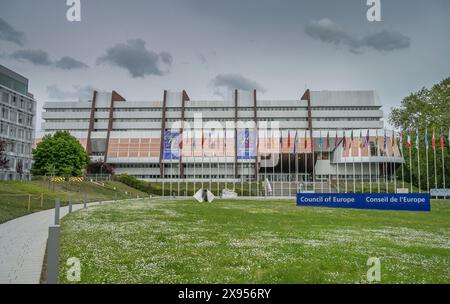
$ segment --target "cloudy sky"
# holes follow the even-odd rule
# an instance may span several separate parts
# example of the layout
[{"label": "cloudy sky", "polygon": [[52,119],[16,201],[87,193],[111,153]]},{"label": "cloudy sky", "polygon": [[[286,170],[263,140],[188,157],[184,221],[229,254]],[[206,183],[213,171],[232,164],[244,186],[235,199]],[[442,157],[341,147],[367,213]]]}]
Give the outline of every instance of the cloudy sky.
[{"label": "cloudy sky", "polygon": [[0,63],[30,79],[29,88],[41,105],[45,100],[76,100],[91,95],[92,89],[115,90],[130,100],[161,100],[163,90],[186,90],[192,99],[220,99],[228,89],[258,89],[260,98],[281,99],[299,98],[306,87],[315,90],[373,89],[378,91],[386,112],[408,94],[450,76],[450,42],[448,30],[450,26],[450,0],[381,0],[381,22],[368,22],[366,0],[226,0],[81,0],[81,22],[68,22],[66,18],[66,0],[0,0]]}]

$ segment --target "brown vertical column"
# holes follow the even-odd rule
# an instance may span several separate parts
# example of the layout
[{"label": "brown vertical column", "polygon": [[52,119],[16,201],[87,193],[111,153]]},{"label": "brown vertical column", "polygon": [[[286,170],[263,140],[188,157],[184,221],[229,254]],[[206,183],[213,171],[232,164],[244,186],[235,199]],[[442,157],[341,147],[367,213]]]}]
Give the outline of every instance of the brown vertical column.
[{"label": "brown vertical column", "polygon": [[235,127],[234,138],[235,154],[234,163],[235,174],[236,178],[238,176],[237,157],[237,128],[238,110],[238,91],[236,88],[234,96],[235,106],[234,123]]},{"label": "brown vertical column", "polygon": [[164,141],[165,129],[166,115],[165,110],[166,112],[166,106],[167,90],[164,90],[163,97],[162,109],[161,126],[161,130],[160,149],[160,156],[159,160],[160,170],[160,177],[163,178],[164,176],[164,168],[163,159]]},{"label": "brown vertical column", "polygon": [[254,175],[255,173],[255,178],[257,177],[259,169],[258,157],[259,153],[258,154],[259,147],[258,143],[259,139],[258,127],[257,112],[257,105],[256,88],[253,92],[254,106],[254,114],[255,130],[256,148],[255,146],[256,151],[255,164],[255,170]]},{"label": "brown vertical column", "polygon": [[[311,143],[314,144],[313,134],[312,117],[311,104],[310,91],[311,90],[307,89],[301,98],[301,100],[305,100],[307,101],[308,121],[308,126],[310,133]],[[312,159],[313,162],[315,162],[315,158],[313,154],[313,149],[311,149]],[[313,169],[313,177],[315,181],[315,173]]]},{"label": "brown vertical column", "polygon": [[91,151],[91,146],[92,148],[91,141],[91,134],[93,130],[94,126],[95,114],[96,101],[97,95],[97,91],[94,91],[92,100],[91,105],[90,117],[88,131],[87,138],[86,149],[88,156],[90,155]]},{"label": "brown vertical column", "polygon": [[108,152],[110,135],[113,126],[113,122],[114,102],[117,101],[125,101],[125,98],[124,98],[119,94],[115,91],[112,91],[111,98],[109,113],[108,127],[107,132],[105,147],[104,158],[104,162],[108,161],[107,160],[107,156]]},{"label": "brown vertical column", "polygon": [[[180,132],[180,139],[182,140],[183,138],[183,133],[185,117],[185,102],[190,100],[185,90],[183,90],[182,93],[182,102],[181,117],[182,125],[179,132]],[[179,166],[180,170],[180,178],[184,178],[184,165],[182,162],[182,155],[181,150],[183,147],[185,143],[183,142],[182,142],[182,146],[180,146]]]}]

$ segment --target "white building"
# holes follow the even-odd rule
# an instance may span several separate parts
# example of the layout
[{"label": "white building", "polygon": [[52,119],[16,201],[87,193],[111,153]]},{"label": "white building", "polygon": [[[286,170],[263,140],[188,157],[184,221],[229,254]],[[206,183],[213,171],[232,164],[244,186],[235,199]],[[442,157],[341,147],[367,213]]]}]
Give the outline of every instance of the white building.
[{"label": "white building", "polygon": [[0,65],[0,140],[7,142],[6,156],[8,160],[7,169],[0,168],[0,180],[11,179],[31,179],[30,173],[32,160],[32,142],[34,137],[36,102],[33,97],[28,91],[28,79]]},{"label": "white building", "polygon": [[[307,91],[297,99],[287,100],[264,100],[257,98],[257,92],[235,90],[226,100],[191,100],[186,92],[164,92],[161,101],[129,101],[114,91],[110,93],[94,92],[92,100],[71,102],[45,102],[42,128],[45,134],[66,129],[79,139],[88,152],[92,160],[101,159],[115,166],[116,174],[127,173],[142,179],[154,181],[164,179],[239,181],[264,180],[308,181],[333,180],[347,176],[366,179],[389,173],[403,160],[396,145],[392,146],[392,132],[383,129],[381,104],[376,93],[372,91]],[[366,140],[368,131],[370,144],[359,147],[357,142],[360,134]],[[343,148],[344,131],[349,144],[352,131],[354,136],[352,147]],[[386,148],[383,142],[386,135]],[[311,135],[314,140],[311,146]]]}]

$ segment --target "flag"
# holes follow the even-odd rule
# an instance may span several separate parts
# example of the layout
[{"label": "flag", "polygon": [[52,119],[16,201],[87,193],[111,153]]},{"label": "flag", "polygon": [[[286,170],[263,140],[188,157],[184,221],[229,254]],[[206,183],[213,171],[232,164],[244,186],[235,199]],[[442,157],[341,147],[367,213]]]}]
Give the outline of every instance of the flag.
[{"label": "flag", "polygon": [[288,130],[288,136],[287,147],[290,148],[291,141],[290,134],[290,130]]},{"label": "flag", "polygon": [[296,152],[297,139],[298,141],[297,136],[297,131],[296,131],[294,139],[294,142],[293,153],[295,156]]},{"label": "flag", "polygon": [[443,129],[441,127],[440,140],[440,146],[442,150],[445,146],[444,135]]},{"label": "flag", "polygon": [[306,150],[308,145],[307,136],[307,130],[305,130],[304,145],[305,150]]},{"label": "flag", "polygon": [[367,129],[367,131],[366,135],[363,139],[363,147],[366,147],[369,143],[370,138],[369,137],[369,129]]},{"label": "flag", "polygon": [[417,127],[416,129],[416,148],[418,151],[419,147],[419,133]]},{"label": "flag", "polygon": [[205,142],[204,137],[204,133],[202,129],[202,131],[201,146],[203,150],[204,144],[204,140]]},{"label": "flag", "polygon": [[338,132],[336,129],[335,140],[335,149],[337,147],[338,143]]},{"label": "flag", "polygon": [[407,141],[406,144],[406,148],[409,150],[411,147],[411,131],[408,127]]},{"label": "flag", "polygon": [[363,139],[364,139],[362,135],[362,130],[360,130],[358,140],[358,144],[359,148],[362,148],[363,146]]},{"label": "flag", "polygon": [[392,130],[392,134],[391,143],[392,148],[394,148],[396,145],[396,138],[394,130]]},{"label": "flag", "polygon": [[435,150],[436,146],[436,142],[435,129],[433,128],[432,140],[432,144],[431,145],[433,150]]},{"label": "flag", "polygon": [[178,143],[179,149],[183,149],[183,134],[181,131],[179,134],[179,141]]},{"label": "flag", "polygon": [[429,147],[428,136],[428,132],[426,127],[425,134],[425,139],[424,137],[425,142],[425,146],[427,150]]},{"label": "flag", "polygon": [[329,131],[327,132],[326,145],[326,146],[327,151],[330,147],[330,144]]},{"label": "flag", "polygon": [[384,140],[383,138],[384,148],[385,152],[387,153],[386,149],[387,151],[387,142],[386,129],[384,129]]},{"label": "flag", "polygon": [[347,147],[347,145],[346,132],[344,129],[343,140],[343,149],[346,149]]},{"label": "flag", "polygon": [[403,132],[402,130],[399,134],[399,141],[400,145],[399,146],[399,150],[400,156],[403,156]]},{"label": "flag", "polygon": [[[377,148],[378,151],[379,149],[379,142],[378,133],[378,129],[377,132],[375,139],[375,145]],[[378,152],[377,153],[378,155]]]},{"label": "flag", "polygon": [[322,143],[321,129],[319,132],[319,142],[318,142],[320,149],[322,147],[323,141]]},{"label": "flag", "polygon": [[352,145],[354,140],[353,131],[352,129],[350,139],[351,139],[349,145],[350,149]]}]

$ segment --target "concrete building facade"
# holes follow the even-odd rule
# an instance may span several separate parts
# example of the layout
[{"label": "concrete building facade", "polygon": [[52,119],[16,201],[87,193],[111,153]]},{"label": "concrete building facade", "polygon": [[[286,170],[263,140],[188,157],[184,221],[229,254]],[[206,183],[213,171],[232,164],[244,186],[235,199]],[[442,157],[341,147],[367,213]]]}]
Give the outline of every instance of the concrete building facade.
[{"label": "concrete building facade", "polygon": [[31,179],[32,151],[32,143],[34,138],[35,128],[36,100],[28,91],[28,79],[5,67],[0,65],[0,140],[6,142],[6,157],[8,161],[7,168],[0,168],[0,180],[21,179]]},{"label": "concrete building facade", "polygon": [[391,175],[393,171],[403,160],[393,131],[384,129],[383,114],[378,96],[375,91],[313,91],[307,90],[296,99],[288,100],[268,100],[258,99],[256,91],[242,91],[236,90],[223,100],[191,100],[186,91],[178,92],[163,91],[161,100],[151,101],[129,101],[115,91],[108,93],[93,92],[92,100],[68,102],[45,102],[42,128],[45,135],[61,130],[67,130],[77,137],[92,159],[105,161],[113,165],[117,174],[127,173],[141,179],[155,181],[180,179],[194,181],[210,180],[233,181],[291,181],[312,182],[342,179],[349,177],[361,179],[374,179],[382,175]]}]

